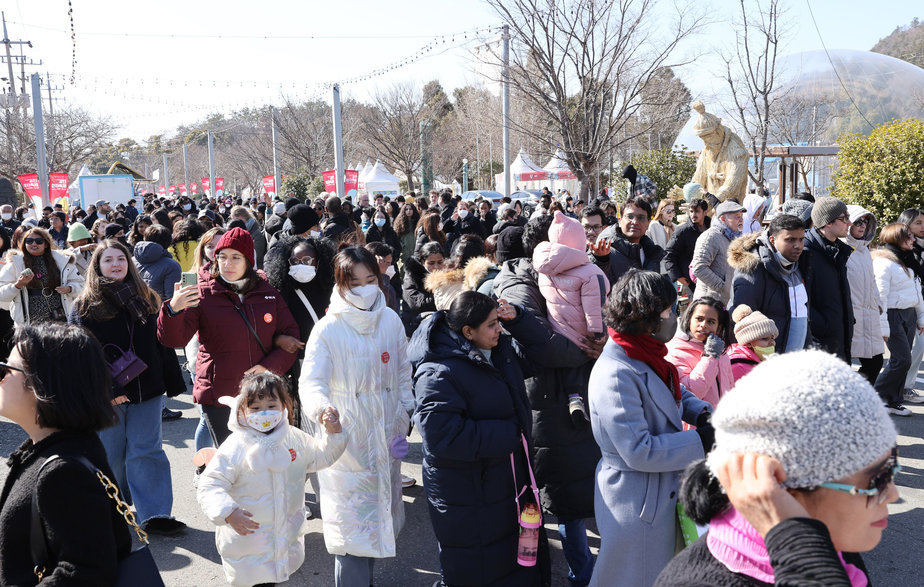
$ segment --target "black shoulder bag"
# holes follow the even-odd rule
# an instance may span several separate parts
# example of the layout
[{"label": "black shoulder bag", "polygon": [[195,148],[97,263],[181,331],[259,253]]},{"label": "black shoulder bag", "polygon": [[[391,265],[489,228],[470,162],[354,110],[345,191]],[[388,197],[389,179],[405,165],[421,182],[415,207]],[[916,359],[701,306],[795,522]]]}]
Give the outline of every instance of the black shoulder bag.
[{"label": "black shoulder bag", "polygon": [[[147,534],[136,522],[134,514],[128,505],[119,496],[119,490],[106,475],[83,456],[70,456],[52,455],[45,460],[38,472],[39,477],[45,466],[57,459],[68,460],[79,462],[98,478],[108,496],[115,501],[118,513],[123,516],[127,524],[134,529],[142,546],[119,560],[117,578],[114,585],[118,587],[165,587],[160,574],[149,548]],[[32,494],[30,544],[31,556],[35,564],[34,572],[39,582],[46,574],[45,564],[50,560],[47,547],[47,538],[45,534],[38,505],[38,483],[36,482]]]},{"label": "black shoulder bag", "polygon": [[255,330],[246,316],[246,315],[241,307],[235,304],[233,304],[235,308],[244,321],[260,348],[264,355],[265,356],[269,354],[266,349]]}]

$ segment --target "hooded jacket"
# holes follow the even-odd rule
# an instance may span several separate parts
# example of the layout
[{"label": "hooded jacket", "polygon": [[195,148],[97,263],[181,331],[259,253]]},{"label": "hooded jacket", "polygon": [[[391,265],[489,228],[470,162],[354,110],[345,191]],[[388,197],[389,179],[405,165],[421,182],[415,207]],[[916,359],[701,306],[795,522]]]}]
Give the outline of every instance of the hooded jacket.
[{"label": "hooded jacket", "polygon": [[[197,354],[193,393],[196,404],[217,405],[221,396],[237,396],[240,380],[247,369],[259,364],[276,374],[283,375],[290,369],[297,356],[273,345],[274,338],[281,333],[298,338],[299,329],[281,294],[267,282],[264,274],[260,270],[257,286],[245,294],[243,301],[219,280],[201,272],[198,287],[200,297],[198,305],[174,314],[169,308],[169,300],[165,300],[157,319],[158,336],[165,347],[183,348],[194,334],[198,333],[200,346]],[[267,352],[265,354],[236,308],[241,308]]]},{"label": "hooded jacket", "polygon": [[[751,233],[741,236],[730,244],[728,251],[728,261],[734,270],[732,298],[729,310],[733,312],[738,305],[744,304],[772,319],[777,327],[776,347],[782,350],[787,348],[792,310],[790,301],[791,283],[800,278],[808,294],[812,277],[809,265],[810,254],[803,252],[792,271],[798,270],[798,276],[788,274],[777,259],[776,252],[763,233]],[[811,317],[809,312],[809,330],[806,335],[805,348],[810,348],[812,340],[811,330],[812,324]]]},{"label": "hooded jacket", "polygon": [[849,362],[851,357],[850,347],[853,336],[854,317],[851,296],[851,289],[846,267],[847,261],[853,250],[850,246],[838,240],[830,243],[819,233],[817,227],[806,231],[804,255],[809,252],[812,277],[807,283],[812,340],[818,347]]},{"label": "hooded jacket", "polygon": [[[30,324],[29,304],[27,288],[17,289],[15,284],[25,267],[23,253],[12,248],[7,254],[5,263],[0,271],[0,303],[9,310],[15,324],[19,326]],[[84,278],[79,274],[77,266],[73,256],[56,250],[51,250],[57,268],[60,272],[60,285],[72,288],[69,294],[54,294],[60,295],[65,316],[69,315],[74,303],[84,287]]]},{"label": "hooded jacket", "polygon": [[734,269],[729,265],[727,256],[731,239],[724,233],[725,225],[717,221],[697,239],[692,258],[690,273],[698,280],[694,295],[694,299],[710,296],[715,298],[727,305],[731,296]]},{"label": "hooded jacket", "polygon": [[407,341],[399,317],[385,305],[384,296],[380,291],[370,310],[360,310],[345,301],[335,286],[327,314],[316,324],[307,343],[298,389],[303,409],[303,419],[316,420],[325,407],[335,406],[341,414],[341,421],[350,438],[344,455],[331,467],[319,472],[324,539],[329,554],[380,558],[396,556],[396,539],[404,523],[404,513],[399,460],[391,456],[389,447],[393,440],[407,435],[414,400],[411,391],[411,369],[407,357]]},{"label": "hooded jacket", "polygon": [[[436,310],[447,310],[458,295],[464,291],[480,291],[486,295],[492,295],[485,285],[490,279],[491,283],[500,269],[486,257],[476,257],[469,260],[463,268],[459,268],[437,271],[426,275],[424,282],[426,291],[432,293]],[[480,290],[484,286],[485,291]]]},{"label": "hooded jacket", "polygon": [[[216,526],[215,542],[229,584],[249,586],[260,583],[277,583],[285,581],[303,564],[305,556],[304,537],[305,525],[304,487],[306,474],[328,467],[342,455],[347,443],[347,433],[325,434],[319,440],[289,424],[286,410],[281,422],[269,433],[260,432],[247,425],[242,416],[242,395],[225,402],[232,408],[227,427],[232,433],[219,448],[199,478],[196,497],[203,514]],[[260,526],[249,535],[241,536],[225,520],[237,508],[249,511]]]},{"label": "hooded jacket", "polygon": [[[453,585],[538,585],[538,567],[520,567],[515,558],[519,530],[515,492],[530,482],[520,432],[530,441],[531,420],[524,379],[535,371],[542,359],[546,338],[539,322],[520,307],[517,317],[503,325],[515,338],[502,334],[489,359],[463,337],[450,330],[441,311],[427,318],[416,331],[409,346],[409,357],[416,369],[414,384],[417,417],[423,442],[423,476],[432,524],[440,546],[440,559],[443,582]],[[516,480],[511,467],[511,453],[515,460]],[[522,505],[531,493],[519,497]]]},{"label": "hooded jacket", "polygon": [[742,377],[751,371],[761,360],[760,356],[750,347],[744,344],[735,343],[729,346],[726,353],[731,362],[731,369],[735,383]]},{"label": "hooded jacket", "polygon": [[538,282],[541,293],[546,301],[549,321],[554,330],[568,337],[572,342],[579,344],[582,338],[590,333],[601,334],[605,331],[602,314],[602,305],[611,286],[600,268],[591,263],[586,252],[586,237],[582,226],[577,221],[567,218],[560,212],[556,211],[554,220],[549,230],[549,240],[538,244],[533,251],[533,267],[539,273]]},{"label": "hooded jacket", "polygon": [[905,267],[894,253],[886,249],[877,249],[872,253],[876,284],[879,294],[879,302],[883,310],[880,321],[883,336],[891,336],[887,309],[903,309],[914,308],[916,313],[916,324],[918,328],[924,328],[924,303],[922,299],[920,283],[910,268]]},{"label": "hooded jacket", "polygon": [[150,287],[164,300],[171,298],[174,292],[174,285],[181,279],[181,268],[179,263],[172,258],[171,254],[158,243],[147,241],[142,241],[135,245],[133,253],[133,260],[143,280]]},{"label": "hooded jacket", "polygon": [[846,267],[855,322],[851,344],[851,356],[859,358],[870,358],[884,353],[883,332],[880,323],[880,314],[885,312],[885,308],[880,308],[880,298],[873,267],[873,260],[869,247],[877,232],[877,218],[866,209],[856,205],[848,205],[848,212],[852,223],[867,215],[871,219],[861,240],[848,235],[840,240],[855,249],[848,258]]}]

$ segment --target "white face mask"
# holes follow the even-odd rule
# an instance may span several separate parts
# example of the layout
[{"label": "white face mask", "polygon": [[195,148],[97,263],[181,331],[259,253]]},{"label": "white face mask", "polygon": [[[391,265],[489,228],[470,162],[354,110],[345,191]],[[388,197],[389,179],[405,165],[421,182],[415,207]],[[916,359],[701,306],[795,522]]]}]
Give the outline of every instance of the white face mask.
[{"label": "white face mask", "polygon": [[266,410],[247,414],[246,419],[247,424],[252,428],[260,432],[268,432],[274,429],[282,420],[283,416],[283,412],[278,410]]},{"label": "white face mask", "polygon": [[390,279],[394,277],[396,273],[395,267],[393,265],[389,265],[385,271],[385,275]]},{"label": "white face mask", "polygon": [[375,225],[378,227],[382,227],[386,224],[386,219],[382,218],[376,218],[375,221]]},{"label": "white face mask", "polygon": [[183,203],[182,208],[184,211],[188,211],[191,209],[191,205],[189,204],[184,204]]},{"label": "white face mask", "polygon": [[441,231],[443,230],[443,223],[441,222],[439,223],[438,224],[438,230]]},{"label": "white face mask", "polygon": [[313,280],[316,275],[316,268],[313,266],[298,264],[300,265],[290,266],[288,274],[296,281],[302,283],[307,283]]},{"label": "white face mask", "polygon": [[467,209],[463,209],[458,212],[458,214],[460,219],[465,219],[468,215],[468,211]]},{"label": "white face mask", "polygon": [[380,290],[377,284],[362,285],[364,286],[355,287],[345,293],[345,299],[350,303],[359,309],[366,310],[370,309],[374,304],[380,294]]},{"label": "white face mask", "polygon": [[309,231],[308,234],[311,237],[317,238],[321,238],[323,232],[319,231]]},{"label": "white face mask", "polygon": [[0,218],[5,221],[13,219],[12,218],[12,213],[0,213]]}]

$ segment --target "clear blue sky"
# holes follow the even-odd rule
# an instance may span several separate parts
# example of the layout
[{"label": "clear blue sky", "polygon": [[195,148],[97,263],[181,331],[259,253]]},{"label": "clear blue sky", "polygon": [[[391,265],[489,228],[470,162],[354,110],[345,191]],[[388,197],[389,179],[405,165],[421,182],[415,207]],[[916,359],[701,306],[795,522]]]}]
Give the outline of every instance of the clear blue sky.
[{"label": "clear blue sky", "polygon": [[[162,0],[145,5],[73,0],[77,45],[77,84],[72,86],[67,79],[71,71],[71,39],[66,0],[2,0],[11,39],[29,39],[35,47],[26,56],[44,63],[38,70],[52,72],[53,85],[63,89],[54,95],[111,117],[124,126],[121,133],[140,140],[154,133],[172,132],[178,124],[191,123],[212,111],[280,102],[280,90],[295,98],[318,96],[329,99],[329,92],[317,89],[317,83],[362,75],[415,54],[435,36],[464,32],[500,24],[491,8],[479,0],[397,0],[389,2],[364,0],[309,2],[291,0],[225,1]],[[868,49],[896,27],[924,15],[920,0],[889,0],[877,3],[855,0],[815,0],[811,2],[822,37],[829,48]],[[440,44],[422,60],[367,81],[344,85],[344,95],[365,99],[379,86],[409,80],[422,84],[437,77],[448,91],[476,80],[469,52],[474,35],[467,41],[459,36]],[[789,2],[790,32],[787,53],[822,48],[804,0]],[[716,23],[696,41],[702,47],[727,40],[728,24],[715,15]],[[734,0],[712,0],[709,14],[719,15],[738,6]],[[705,78],[695,72],[683,74],[694,93]]]}]

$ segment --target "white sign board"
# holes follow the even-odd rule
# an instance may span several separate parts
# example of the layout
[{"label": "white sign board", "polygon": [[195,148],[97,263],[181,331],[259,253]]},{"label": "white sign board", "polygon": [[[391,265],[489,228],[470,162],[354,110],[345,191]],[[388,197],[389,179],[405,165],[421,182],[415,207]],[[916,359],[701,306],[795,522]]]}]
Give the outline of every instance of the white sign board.
[{"label": "white sign board", "polygon": [[80,185],[80,191],[81,207],[85,209],[99,200],[105,200],[114,208],[119,203],[127,205],[128,201],[134,198],[133,179],[131,175],[91,175],[79,177]]}]

